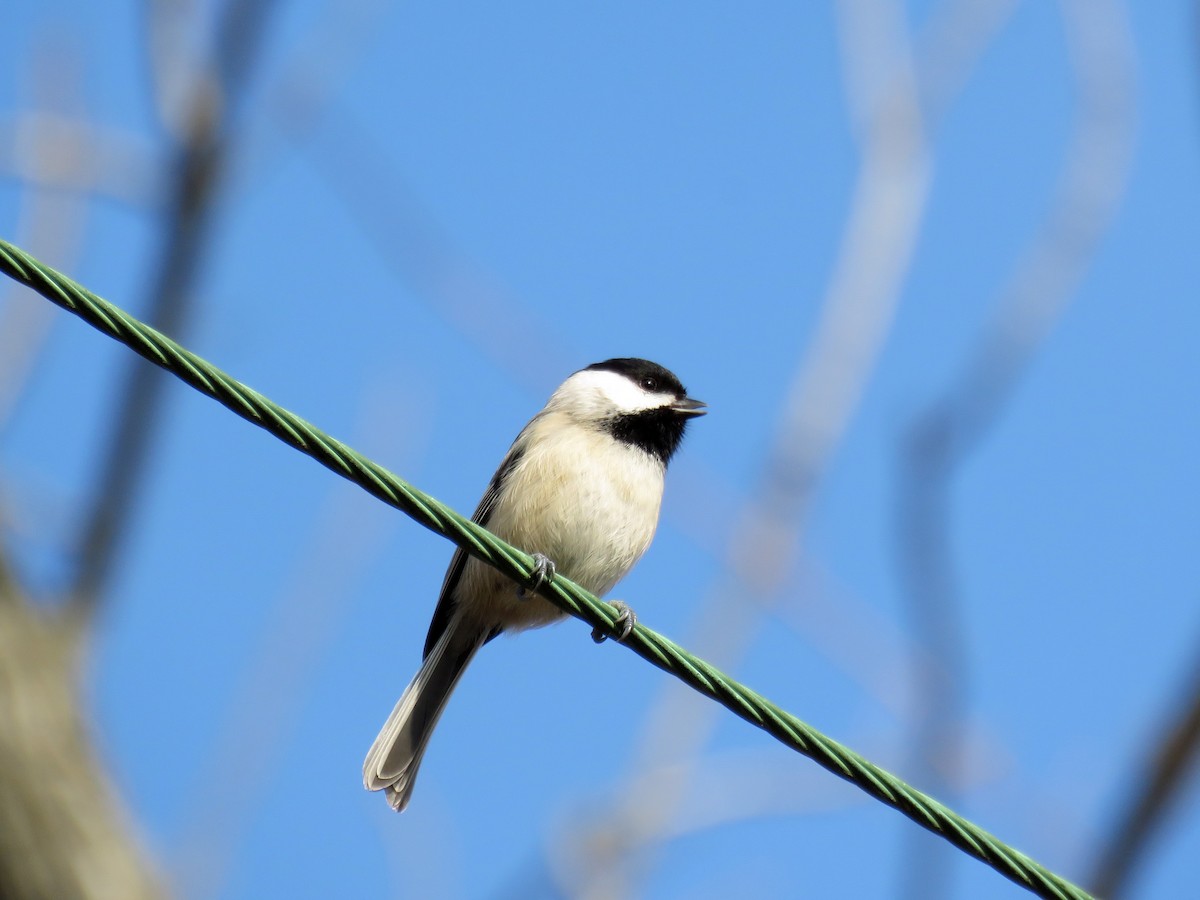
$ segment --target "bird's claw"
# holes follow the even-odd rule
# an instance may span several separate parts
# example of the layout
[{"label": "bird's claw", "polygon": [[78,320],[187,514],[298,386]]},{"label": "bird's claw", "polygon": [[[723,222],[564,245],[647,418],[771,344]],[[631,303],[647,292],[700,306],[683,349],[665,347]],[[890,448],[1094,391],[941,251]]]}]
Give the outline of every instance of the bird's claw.
[{"label": "bird's claw", "polygon": [[[637,622],[637,615],[624,601],[616,600],[608,603],[619,613],[611,626],[614,632],[611,636],[616,640],[621,643],[628,639]],[[591,636],[594,642],[601,643],[607,639],[610,635],[605,633],[599,626],[593,629]]]},{"label": "bird's claw", "polygon": [[530,584],[519,589],[519,597],[525,598],[535,593],[545,584],[553,581],[556,574],[556,567],[554,562],[545,555],[540,553],[532,553],[533,563],[533,568],[530,575]]}]

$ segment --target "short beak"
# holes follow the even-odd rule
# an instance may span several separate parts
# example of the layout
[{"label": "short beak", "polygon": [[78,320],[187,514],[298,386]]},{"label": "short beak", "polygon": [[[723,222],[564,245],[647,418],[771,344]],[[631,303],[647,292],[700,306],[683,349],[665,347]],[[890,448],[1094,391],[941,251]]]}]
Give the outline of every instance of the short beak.
[{"label": "short beak", "polygon": [[704,402],[689,398],[684,398],[672,404],[671,409],[682,416],[689,417],[701,416],[706,414],[707,410],[707,406]]}]

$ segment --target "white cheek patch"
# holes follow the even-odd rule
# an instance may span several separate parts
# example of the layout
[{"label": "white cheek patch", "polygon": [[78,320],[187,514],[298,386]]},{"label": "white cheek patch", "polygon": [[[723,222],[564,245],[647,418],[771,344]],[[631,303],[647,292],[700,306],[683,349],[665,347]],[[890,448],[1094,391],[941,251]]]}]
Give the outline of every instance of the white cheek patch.
[{"label": "white cheek patch", "polygon": [[674,401],[674,395],[663,393],[647,393],[625,376],[606,370],[586,370],[574,374],[562,385],[557,393],[570,400],[574,404],[586,404],[591,399],[597,413],[614,410],[620,413],[635,413],[668,405]]}]

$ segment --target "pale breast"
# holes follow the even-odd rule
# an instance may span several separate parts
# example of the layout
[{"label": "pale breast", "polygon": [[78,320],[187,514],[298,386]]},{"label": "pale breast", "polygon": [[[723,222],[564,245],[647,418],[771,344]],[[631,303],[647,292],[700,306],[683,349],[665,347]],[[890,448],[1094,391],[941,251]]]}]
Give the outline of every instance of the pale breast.
[{"label": "pale breast", "polygon": [[[627,573],[649,546],[656,528],[661,501],[664,473],[662,464],[642,450],[614,441],[605,434],[576,427],[553,428],[553,421],[535,424],[549,432],[537,435],[509,476],[506,502],[488,520],[489,529],[528,553],[543,553],[556,563],[557,570],[599,596],[605,594]],[[477,608],[510,631],[545,624],[564,615],[554,606],[539,598],[519,598],[517,585],[483,564],[472,559],[464,572],[462,587],[486,601]]]}]

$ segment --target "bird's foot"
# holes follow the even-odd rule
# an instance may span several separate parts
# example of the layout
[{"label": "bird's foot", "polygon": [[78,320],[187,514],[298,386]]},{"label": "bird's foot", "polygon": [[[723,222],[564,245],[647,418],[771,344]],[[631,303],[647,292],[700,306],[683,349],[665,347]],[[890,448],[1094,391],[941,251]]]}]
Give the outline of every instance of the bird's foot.
[{"label": "bird's foot", "polygon": [[545,555],[540,553],[534,553],[532,556],[534,565],[530,577],[530,582],[528,586],[519,588],[518,596],[523,599],[535,594],[544,584],[552,582],[556,574],[556,564]]},{"label": "bird's foot", "polygon": [[[636,613],[623,601],[617,600],[608,603],[619,613],[612,626],[613,632],[612,636],[616,640],[623,643],[631,634],[637,622]],[[597,643],[603,643],[610,635],[605,633],[601,628],[597,627],[592,630],[592,639]]]}]

